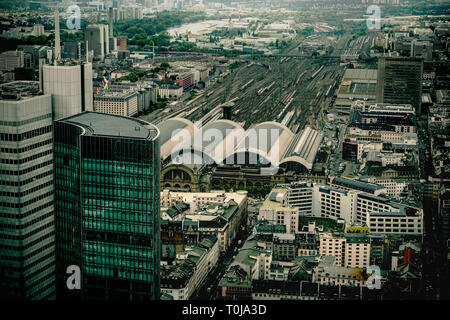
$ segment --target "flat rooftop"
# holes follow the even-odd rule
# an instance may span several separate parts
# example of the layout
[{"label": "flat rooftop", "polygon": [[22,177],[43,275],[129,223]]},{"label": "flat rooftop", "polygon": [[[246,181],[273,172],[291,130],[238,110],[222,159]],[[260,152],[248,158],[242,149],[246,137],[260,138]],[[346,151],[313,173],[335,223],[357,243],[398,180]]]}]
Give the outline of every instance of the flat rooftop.
[{"label": "flat rooftop", "polygon": [[349,179],[342,177],[335,177],[332,182],[332,184],[347,188],[358,190],[373,194],[377,191],[380,190],[385,189],[385,187],[381,185],[374,184],[360,181],[356,180]]},{"label": "flat rooftop", "polygon": [[13,82],[8,82],[0,85],[0,100],[18,101],[37,96],[42,95],[42,91],[40,90],[38,81],[11,81]]},{"label": "flat rooftop", "polygon": [[376,80],[377,78],[377,74],[378,70],[376,69],[347,69],[344,75],[343,79],[352,80]]},{"label": "flat rooftop", "polygon": [[154,140],[159,134],[159,130],[153,125],[147,122],[138,119],[103,113],[89,112],[84,112],[79,114],[58,120],[58,122],[61,122],[73,124],[83,127],[86,131],[85,135],[118,137],[138,139],[149,140]]}]

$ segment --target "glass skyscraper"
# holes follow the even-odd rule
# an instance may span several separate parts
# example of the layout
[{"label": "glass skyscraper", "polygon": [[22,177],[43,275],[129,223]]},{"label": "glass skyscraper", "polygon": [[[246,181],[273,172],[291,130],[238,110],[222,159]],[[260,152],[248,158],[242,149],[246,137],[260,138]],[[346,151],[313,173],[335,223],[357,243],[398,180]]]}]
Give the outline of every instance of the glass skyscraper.
[{"label": "glass skyscraper", "polygon": [[414,107],[418,116],[421,114],[422,94],[423,60],[418,58],[400,57],[381,57],[378,62],[377,91],[377,95],[376,99],[377,103],[410,104]]},{"label": "glass skyscraper", "polygon": [[[136,119],[101,113],[85,112],[54,122],[55,163],[55,196],[57,255],[57,299],[112,299],[135,300],[158,299],[160,290],[160,171],[159,130],[147,122]],[[80,266],[81,272],[81,289],[69,289],[66,282],[70,275],[66,269],[72,265]]]}]

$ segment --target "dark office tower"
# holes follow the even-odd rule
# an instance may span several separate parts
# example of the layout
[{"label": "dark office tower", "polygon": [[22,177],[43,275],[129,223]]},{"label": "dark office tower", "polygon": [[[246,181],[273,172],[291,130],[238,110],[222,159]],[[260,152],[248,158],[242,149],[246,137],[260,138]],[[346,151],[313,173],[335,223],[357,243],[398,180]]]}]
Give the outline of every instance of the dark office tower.
[{"label": "dark office tower", "polygon": [[378,66],[377,89],[377,95],[376,99],[377,103],[410,104],[414,106],[417,115],[421,115],[422,88],[423,60],[417,58],[395,57],[383,57],[379,59]]},{"label": "dark office tower", "polygon": [[232,110],[234,106],[234,103],[230,102],[232,103],[227,103],[222,105],[223,113],[223,119],[230,120],[232,119]]},{"label": "dark office tower", "polygon": [[29,81],[18,81],[0,85],[0,212],[0,298],[34,300],[55,299],[55,228],[53,178],[52,106],[50,95],[42,95],[39,91],[39,82]]},{"label": "dark office tower", "polygon": [[[128,300],[159,299],[160,283],[160,170],[159,132],[157,128],[146,122],[136,119],[101,113],[86,112],[55,121],[55,201],[57,240],[57,299],[124,299]],[[80,266],[81,272],[81,289],[67,289],[67,268],[72,265]]]}]

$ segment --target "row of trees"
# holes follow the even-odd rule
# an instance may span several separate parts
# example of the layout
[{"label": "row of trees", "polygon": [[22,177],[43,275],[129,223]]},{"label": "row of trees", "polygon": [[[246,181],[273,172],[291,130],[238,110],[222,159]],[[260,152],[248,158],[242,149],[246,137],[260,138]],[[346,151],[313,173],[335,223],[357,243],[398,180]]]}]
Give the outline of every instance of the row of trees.
[{"label": "row of trees", "polygon": [[[19,45],[44,45],[51,46],[54,41],[54,34],[47,35],[49,36],[44,35],[38,36],[29,36],[21,38],[8,38],[2,39],[2,44],[0,48],[1,52],[7,51],[16,50]],[[60,38],[62,43],[65,42],[83,42],[84,36],[82,31],[74,33],[62,32]]]}]

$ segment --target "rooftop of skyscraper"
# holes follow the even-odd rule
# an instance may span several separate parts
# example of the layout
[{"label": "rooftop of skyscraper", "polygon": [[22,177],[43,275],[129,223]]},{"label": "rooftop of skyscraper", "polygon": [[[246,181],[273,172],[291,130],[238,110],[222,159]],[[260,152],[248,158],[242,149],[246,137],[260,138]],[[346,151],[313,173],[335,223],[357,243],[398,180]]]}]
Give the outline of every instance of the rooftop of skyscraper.
[{"label": "rooftop of skyscraper", "polygon": [[106,136],[112,136],[137,139],[153,140],[159,135],[159,131],[156,127],[149,123],[138,119],[103,113],[89,112],[84,112],[59,120],[59,121],[78,125],[82,127],[86,130],[85,135]]},{"label": "rooftop of skyscraper", "polygon": [[21,100],[40,95],[42,95],[42,91],[40,89],[38,81],[14,81],[0,85],[0,100],[13,100],[17,101]]}]

